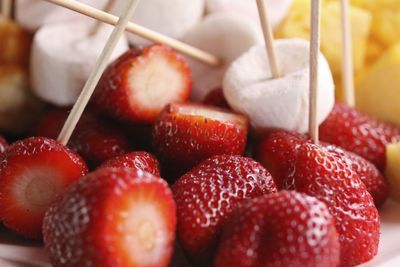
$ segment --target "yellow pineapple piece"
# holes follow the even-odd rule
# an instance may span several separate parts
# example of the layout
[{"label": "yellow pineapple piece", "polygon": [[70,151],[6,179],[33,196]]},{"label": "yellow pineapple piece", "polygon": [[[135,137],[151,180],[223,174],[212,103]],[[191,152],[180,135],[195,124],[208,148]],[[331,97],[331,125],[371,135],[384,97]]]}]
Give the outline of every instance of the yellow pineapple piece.
[{"label": "yellow pineapple piece", "polygon": [[400,201],[400,143],[395,143],[397,144],[390,144],[387,146],[386,153],[386,157],[387,159],[385,175],[388,180],[390,187],[390,197],[396,201]]},{"label": "yellow pineapple piece", "polygon": [[357,106],[363,111],[370,114],[378,117],[386,121],[400,125],[400,43],[385,52],[385,54],[380,59],[369,68],[363,77],[362,81],[358,82],[356,97]]},{"label": "yellow pineapple piece", "polygon": [[[341,47],[341,24],[340,1],[328,1],[323,3],[322,8],[321,31],[321,50],[326,57],[330,65],[332,72],[336,76],[341,74],[341,64],[342,60]],[[295,0],[291,8],[287,17],[279,27],[276,34],[281,38],[291,38],[296,37],[309,40],[310,28],[310,0]],[[350,12],[352,28],[354,65],[356,72],[362,70],[365,62],[367,42],[370,28],[371,16],[369,12],[361,8],[351,7]]]},{"label": "yellow pineapple piece", "polygon": [[386,46],[390,46],[400,41],[400,0],[378,0],[380,1],[375,1],[370,9],[373,14],[373,19],[371,27],[372,32],[372,36]]}]

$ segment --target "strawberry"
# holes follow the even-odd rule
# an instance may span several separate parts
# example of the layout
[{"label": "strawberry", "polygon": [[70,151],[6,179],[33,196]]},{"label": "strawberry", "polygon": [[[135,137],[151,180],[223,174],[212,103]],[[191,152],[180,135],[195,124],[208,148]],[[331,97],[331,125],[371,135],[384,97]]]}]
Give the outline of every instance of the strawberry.
[{"label": "strawberry", "polygon": [[169,103],[180,101],[185,101],[190,95],[192,83],[191,72],[190,68],[182,56],[179,55],[170,48],[163,45],[150,45],[141,50],[137,48],[133,48],[124,54],[107,68],[102,77],[96,90],[94,97],[94,102],[98,108],[107,114],[119,120],[140,123],[154,123],[161,110]]},{"label": "strawberry", "polygon": [[218,155],[204,161],[180,178],[173,184],[172,188],[177,205],[178,215],[178,235],[182,246],[191,258],[199,265],[206,266],[210,266],[217,243],[223,226],[227,218],[232,212],[234,208],[245,200],[277,191],[276,187],[271,176],[259,163],[252,159],[238,156],[224,155]]},{"label": "strawberry", "polygon": [[246,201],[243,205],[234,211],[230,219],[225,225],[215,261],[215,267],[236,266],[234,267],[287,266],[306,267],[310,266],[321,267],[337,267],[340,263],[340,247],[337,233],[334,222],[325,204],[315,198],[292,191],[281,191],[279,193],[263,196]]},{"label": "strawberry", "polygon": [[6,140],[1,136],[0,137],[0,156],[3,152],[4,154],[4,152],[8,146],[8,144]]},{"label": "strawberry", "polygon": [[189,170],[194,166],[204,160],[214,155],[228,154],[231,155],[243,155],[246,146],[248,127],[248,122],[246,117],[216,108],[195,104],[186,103],[182,104],[171,104],[166,107],[160,116],[153,129],[153,136],[154,148],[167,172],[177,177]]},{"label": "strawberry", "polygon": [[[79,153],[85,159],[89,166],[93,168],[111,158],[127,153],[130,149],[130,145],[128,139],[122,131],[112,122],[105,119],[101,118],[89,110],[83,114],[72,136],[68,146]],[[64,123],[68,116],[68,109],[53,109],[48,111],[34,127],[31,132],[36,136],[43,136],[52,138],[56,138],[61,130]]]},{"label": "strawberry", "polygon": [[87,173],[87,168],[83,160],[77,154],[56,141],[51,139],[36,137],[30,138],[18,141],[10,146],[3,155],[3,159],[0,164],[0,220],[9,228],[26,237],[33,238],[39,238],[41,235],[42,222],[45,211],[58,195],[64,192],[69,185]]},{"label": "strawberry", "polygon": [[147,152],[132,152],[127,154],[113,158],[103,163],[99,168],[109,167],[122,168],[131,168],[137,170],[141,170],[152,174],[158,177],[160,176],[159,165],[158,161],[155,156]]},{"label": "strawberry", "polygon": [[379,171],[372,163],[358,155],[341,149],[333,145],[326,145],[327,150],[343,160],[359,175],[361,180],[365,185],[368,191],[374,199],[374,202],[377,207],[381,206],[386,200],[389,194],[389,186],[387,181],[383,175]]},{"label": "strawberry", "polygon": [[203,104],[208,105],[210,105],[226,109],[231,109],[229,105],[224,96],[222,88],[216,88],[208,93],[204,99],[203,102]]},{"label": "strawberry", "polygon": [[361,156],[375,164],[380,171],[383,171],[385,167],[386,157],[386,145],[390,143],[400,141],[400,129],[371,117],[353,108],[343,104],[336,104],[333,110],[329,116],[320,127],[320,137],[322,141],[336,145]]},{"label": "strawberry", "polygon": [[148,173],[131,169],[117,168],[102,168],[85,177],[70,187],[62,197],[50,207],[45,216],[43,227],[43,231],[45,247],[53,266],[61,267],[84,266],[107,266],[122,267],[131,266],[168,267],[173,252],[176,224],[176,206],[170,189],[165,181]]},{"label": "strawberry", "polygon": [[[293,133],[280,134],[274,133],[275,138],[268,141],[274,148],[267,150],[263,153],[268,154],[269,166],[276,165],[271,170],[272,174],[279,185],[284,189],[293,189],[315,197],[324,202],[335,219],[336,227],[340,237],[342,266],[353,266],[367,261],[376,255],[379,241],[379,216],[371,196],[367,191],[359,176],[345,160],[323,147],[312,144],[299,138],[296,139]],[[284,168],[288,168],[285,174]]]},{"label": "strawberry", "polygon": [[[292,182],[294,179],[284,179],[294,174],[294,164],[296,156],[296,151],[306,142],[312,142],[304,135],[282,131],[274,131],[259,144],[258,151],[258,158],[263,165],[271,172],[279,188],[294,189],[293,184],[282,184],[280,183]],[[341,149],[336,146],[322,143],[322,145],[327,148],[328,151],[335,154],[335,156],[339,157],[346,162],[349,167],[359,175],[361,180],[365,185],[368,191],[374,199],[376,206],[380,206],[384,203],[388,196],[389,191],[388,184],[385,178],[373,164],[367,160],[353,153]]]}]

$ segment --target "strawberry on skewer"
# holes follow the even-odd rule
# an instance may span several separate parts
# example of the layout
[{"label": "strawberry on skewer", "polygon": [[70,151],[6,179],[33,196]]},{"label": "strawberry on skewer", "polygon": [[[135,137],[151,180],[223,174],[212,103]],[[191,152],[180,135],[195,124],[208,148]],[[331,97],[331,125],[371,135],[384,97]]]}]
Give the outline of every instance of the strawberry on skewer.
[{"label": "strawberry on skewer", "polygon": [[168,104],[174,102],[185,101],[189,97],[192,84],[191,75],[191,71],[184,59],[170,48],[162,45],[151,45],[142,50],[134,48],[124,54],[107,68],[101,79],[94,95],[94,102],[98,108],[107,114],[119,120],[140,123],[153,123],[164,107]]},{"label": "strawberry on skewer", "polygon": [[215,155],[227,154],[232,155],[243,155],[247,139],[248,122],[246,117],[224,110],[207,106],[187,103],[181,104],[176,103],[166,107],[158,119],[153,130],[153,140],[156,153],[159,157],[162,165],[170,176],[178,177],[203,160]]},{"label": "strawberry on skewer", "polygon": [[111,168],[103,168],[86,176],[69,188],[65,194],[47,211],[43,225],[45,247],[53,266],[149,266],[168,267],[174,248],[176,221],[176,208],[172,193],[165,181],[148,173],[131,169]]},{"label": "strawberry on skewer", "polygon": [[[130,150],[130,146],[128,138],[116,124],[110,121],[100,117],[90,110],[89,110],[84,113],[77,126],[68,144],[69,147],[74,150],[82,156],[91,168],[97,167],[105,161],[114,157],[122,155],[126,153]],[[44,115],[31,131],[33,135],[54,138],[56,138],[69,114],[67,109],[58,108],[50,110]]]},{"label": "strawberry on skewer", "polygon": [[223,226],[235,207],[236,207],[245,200],[266,194],[273,193],[277,190],[272,178],[268,172],[258,163],[252,159],[238,156],[220,155],[206,160],[201,163],[176,181],[172,187],[177,204],[178,218],[178,235],[183,248],[198,266],[209,266],[213,260],[213,255]]},{"label": "strawberry on skewer", "polygon": [[215,261],[215,267],[236,266],[234,267],[286,266],[307,267],[311,266],[320,267],[337,267],[340,263],[340,247],[334,221],[325,204],[313,197],[290,191],[282,191],[278,193],[259,197],[247,201],[234,212],[224,229]]},{"label": "strawberry on skewer", "polygon": [[10,146],[3,155],[3,159],[0,164],[0,220],[9,228],[26,237],[33,238],[40,238],[41,234],[41,229],[44,213],[50,204],[71,184],[87,173],[87,169],[86,165],[79,155],[54,140],[38,137],[34,137],[18,141]]},{"label": "strawberry on skewer", "polygon": [[155,156],[147,152],[132,152],[127,154],[110,159],[102,164],[99,168],[106,168],[110,167],[119,168],[131,168],[137,170],[141,170],[152,174],[156,176],[160,176],[159,163]]}]

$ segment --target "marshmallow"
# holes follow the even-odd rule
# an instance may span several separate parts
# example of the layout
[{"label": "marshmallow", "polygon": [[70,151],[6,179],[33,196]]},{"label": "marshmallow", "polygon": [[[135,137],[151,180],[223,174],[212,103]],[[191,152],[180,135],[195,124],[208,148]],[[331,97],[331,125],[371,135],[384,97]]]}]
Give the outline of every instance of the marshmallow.
[{"label": "marshmallow", "polygon": [[[282,39],[275,42],[278,59],[284,76],[273,80],[264,45],[253,47],[234,62],[228,69],[224,78],[223,87],[225,97],[232,108],[239,113],[247,114],[256,133],[263,133],[272,129],[281,129],[303,133],[307,132],[308,126],[309,104],[309,42],[298,39]],[[318,122],[322,123],[332,110],[334,103],[334,83],[328,63],[321,53],[319,57],[318,112]]]},{"label": "marshmallow", "polygon": [[222,82],[224,74],[230,63],[253,46],[263,42],[261,31],[253,22],[244,17],[230,14],[215,14],[207,17],[200,23],[192,29],[183,37],[183,41],[210,53],[220,58],[223,62],[221,66],[217,67],[209,66],[203,63],[187,57],[187,61],[192,68],[194,85],[191,98],[196,101],[202,101],[209,92],[219,87],[222,87]]},{"label": "marshmallow", "polygon": [[[30,31],[35,31],[43,25],[56,23],[61,22],[74,21],[81,20],[92,21],[84,15],[78,13],[45,1],[40,0],[16,0],[15,6],[16,14],[16,21],[26,29]],[[107,4],[108,0],[79,0],[77,1],[101,9]]]},{"label": "marshmallow", "polygon": [[[259,16],[257,7],[256,0],[206,0],[206,6],[207,12],[211,14],[216,13],[223,13],[238,14],[246,16],[250,18],[259,23]],[[273,28],[276,28],[285,17],[288,12],[290,7],[293,0],[266,0],[266,5],[268,9],[268,13],[271,24]]]},{"label": "marshmallow", "polygon": [[[79,95],[86,81],[94,67],[112,30],[111,26],[105,25],[99,29],[96,35],[88,37],[88,33],[93,24],[78,22],[77,23],[59,24],[48,25],[41,28],[35,35],[32,51],[31,60],[31,77],[32,87],[37,96],[53,104],[60,106],[65,106],[73,104]],[[128,49],[128,44],[126,38],[121,38],[113,52],[111,60],[115,59],[122,54]]]},{"label": "marshmallow", "polygon": [[[191,28],[199,22],[204,14],[205,4],[205,0],[146,0],[140,2],[131,21],[140,25],[168,36],[179,39]],[[128,38],[131,43],[135,45],[146,45],[150,43],[149,41],[137,36],[129,33]],[[114,13],[119,14],[126,3],[124,1],[120,1],[116,6]]]}]

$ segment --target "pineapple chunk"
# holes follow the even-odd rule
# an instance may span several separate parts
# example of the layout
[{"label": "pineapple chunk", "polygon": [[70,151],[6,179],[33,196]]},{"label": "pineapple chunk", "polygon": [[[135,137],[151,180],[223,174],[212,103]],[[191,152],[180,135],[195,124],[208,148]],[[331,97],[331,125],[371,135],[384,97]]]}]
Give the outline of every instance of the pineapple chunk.
[{"label": "pineapple chunk", "polygon": [[358,82],[356,97],[357,106],[363,111],[384,120],[395,124],[400,125],[400,47],[400,43],[386,52],[366,73],[363,77],[362,81]]},{"label": "pineapple chunk", "polygon": [[[338,1],[332,2],[328,1],[323,3],[322,8],[321,31],[321,50],[328,60],[332,71],[335,76],[341,75],[341,35],[340,4]],[[281,24],[277,30],[277,36],[281,38],[288,38],[297,37],[309,40],[310,30],[310,0],[295,0],[285,21]],[[367,42],[370,28],[371,16],[369,12],[361,8],[351,7],[350,11],[352,28],[354,65],[356,73],[363,69],[366,57]]]},{"label": "pineapple chunk", "polygon": [[371,28],[372,32],[372,36],[385,45],[390,46],[400,41],[400,0],[380,0],[379,1],[375,1],[370,10],[373,12],[373,19]]},{"label": "pineapple chunk", "polygon": [[396,201],[400,201],[400,143],[396,143],[398,144],[390,144],[387,146],[386,153],[386,157],[387,159],[385,175],[388,180],[390,187],[390,197]]}]

